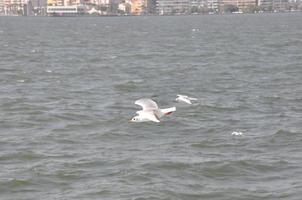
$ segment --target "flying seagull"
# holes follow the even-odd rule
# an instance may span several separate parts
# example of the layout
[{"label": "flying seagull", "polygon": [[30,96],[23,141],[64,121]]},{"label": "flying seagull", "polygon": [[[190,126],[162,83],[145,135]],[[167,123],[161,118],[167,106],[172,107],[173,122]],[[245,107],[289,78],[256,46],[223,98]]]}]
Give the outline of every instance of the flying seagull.
[{"label": "flying seagull", "polygon": [[189,96],[177,94],[177,98],[175,100],[178,102],[184,102],[188,104],[192,104],[191,100],[192,101],[198,100],[196,98],[188,97]]},{"label": "flying seagull", "polygon": [[151,99],[145,98],[143,98],[136,101],[135,102],[136,105],[138,105],[142,107],[142,110],[137,111],[137,116],[135,116],[129,121],[132,122],[143,122],[150,121],[159,123],[160,121],[159,119],[164,116],[167,115],[171,114],[172,112],[176,111],[176,107],[173,107],[164,109],[160,109],[157,104],[156,102]]}]

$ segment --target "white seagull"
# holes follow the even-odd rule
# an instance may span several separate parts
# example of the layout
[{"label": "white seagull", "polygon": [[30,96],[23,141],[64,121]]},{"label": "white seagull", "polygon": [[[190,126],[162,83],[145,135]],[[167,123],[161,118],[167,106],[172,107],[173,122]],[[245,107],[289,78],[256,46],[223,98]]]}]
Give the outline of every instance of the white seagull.
[{"label": "white seagull", "polygon": [[177,94],[177,98],[175,100],[178,102],[184,102],[188,104],[192,104],[191,100],[192,101],[198,100],[196,98],[188,97],[189,96]]},{"label": "white seagull", "polygon": [[136,101],[135,100],[135,104],[141,106],[142,108],[142,110],[135,112],[139,115],[133,117],[130,121],[131,122],[142,122],[151,121],[159,123],[160,121],[159,119],[164,116],[167,115],[171,114],[172,112],[176,111],[176,107],[174,107],[163,109],[158,108],[158,106],[156,102],[155,102],[151,99],[145,98],[143,98]]}]

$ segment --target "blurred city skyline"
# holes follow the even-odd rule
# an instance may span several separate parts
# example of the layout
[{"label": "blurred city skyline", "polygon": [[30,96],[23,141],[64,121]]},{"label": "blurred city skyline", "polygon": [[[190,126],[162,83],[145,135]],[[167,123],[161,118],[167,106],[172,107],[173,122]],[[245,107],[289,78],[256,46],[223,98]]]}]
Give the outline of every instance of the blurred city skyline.
[{"label": "blurred city skyline", "polygon": [[281,12],[296,11],[302,11],[302,0],[0,0],[0,15],[6,15],[45,16],[62,15],[60,16],[71,15],[95,15],[99,16],[118,15],[184,15],[207,14],[241,13]]}]

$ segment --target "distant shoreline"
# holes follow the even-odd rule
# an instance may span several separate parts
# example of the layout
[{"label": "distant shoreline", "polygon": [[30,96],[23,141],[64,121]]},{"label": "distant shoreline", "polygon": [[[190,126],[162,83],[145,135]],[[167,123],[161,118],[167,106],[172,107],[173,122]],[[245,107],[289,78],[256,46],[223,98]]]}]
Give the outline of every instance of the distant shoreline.
[{"label": "distant shoreline", "polygon": [[137,15],[120,15],[116,14],[106,15],[91,15],[87,14],[81,15],[61,15],[63,16],[57,15],[52,16],[48,15],[27,15],[29,16],[21,15],[8,15],[0,14],[0,17],[60,17],[67,17],[65,18],[74,17],[94,17],[92,18],[99,17],[142,17],[155,16],[159,17],[180,16],[208,16],[215,15],[213,16],[230,15],[247,15],[269,14],[296,13],[301,13],[302,11],[302,10],[298,10],[294,11],[279,11],[275,12],[271,11],[267,11],[251,13],[252,12],[233,13],[216,13],[208,14],[204,13],[192,14],[170,14],[172,15],[167,14],[163,15],[157,14]]}]

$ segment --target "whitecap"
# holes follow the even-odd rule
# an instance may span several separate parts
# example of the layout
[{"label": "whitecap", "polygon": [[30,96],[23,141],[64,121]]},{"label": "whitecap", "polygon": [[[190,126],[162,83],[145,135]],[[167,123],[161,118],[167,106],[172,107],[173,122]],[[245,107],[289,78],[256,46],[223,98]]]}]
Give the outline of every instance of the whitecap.
[{"label": "whitecap", "polygon": [[232,135],[238,136],[242,136],[244,134],[241,132],[232,132]]}]

